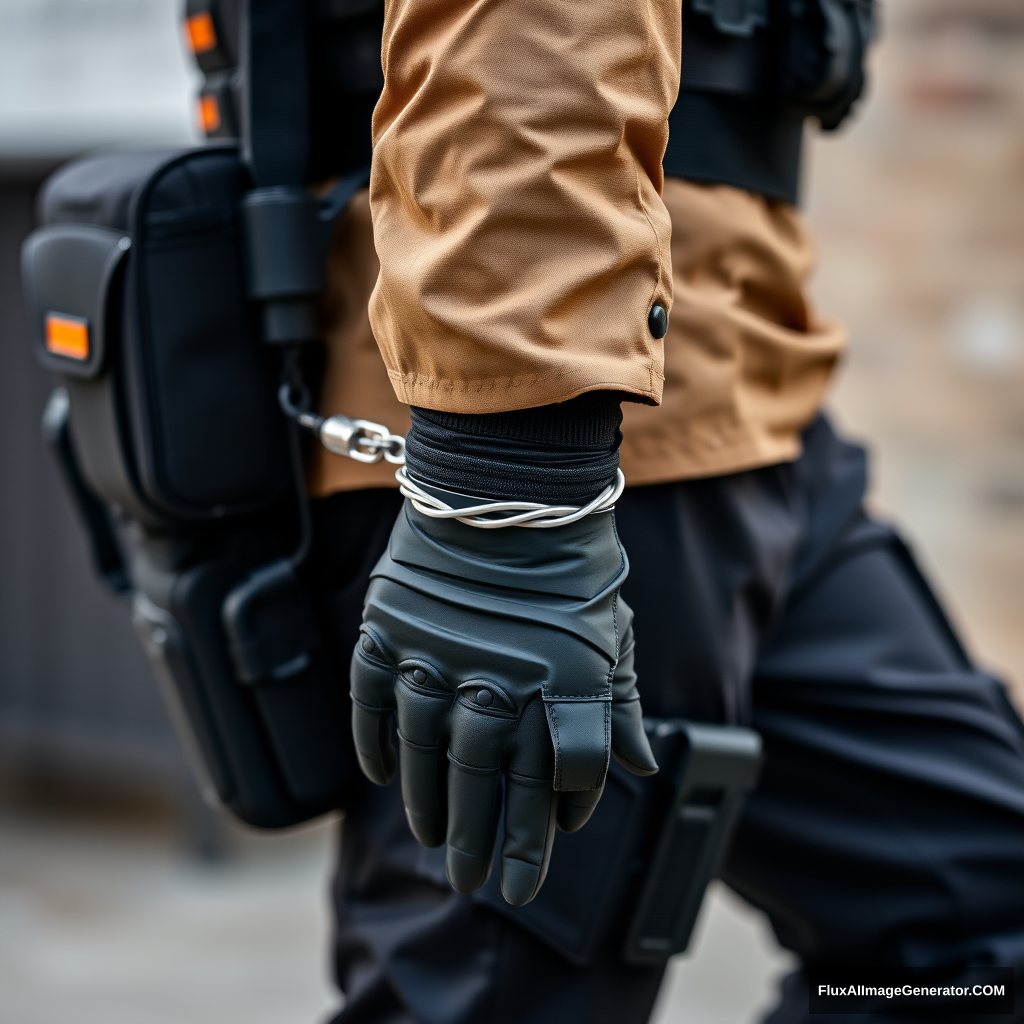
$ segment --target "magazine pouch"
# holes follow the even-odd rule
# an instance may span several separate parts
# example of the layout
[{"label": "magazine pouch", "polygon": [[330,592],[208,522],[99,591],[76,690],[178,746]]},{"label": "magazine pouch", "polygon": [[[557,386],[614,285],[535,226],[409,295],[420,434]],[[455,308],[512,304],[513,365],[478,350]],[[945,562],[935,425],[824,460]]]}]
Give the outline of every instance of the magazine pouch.
[{"label": "magazine pouch", "polygon": [[276,395],[280,353],[263,344],[258,335],[259,312],[248,299],[238,209],[252,181],[233,145],[201,149],[108,155],[72,162],[49,179],[42,192],[39,227],[23,247],[23,274],[34,350],[39,362],[63,378],[44,415],[44,433],[68,492],[88,533],[95,567],[113,591],[133,591],[133,620],[204,789],[248,824],[271,828],[289,826],[338,807],[354,778],[347,696],[328,668],[310,601],[282,553],[294,544],[301,472]]},{"label": "magazine pouch", "polygon": [[[136,553],[132,569],[137,588],[133,600],[133,623],[154,667],[163,693],[199,782],[209,799],[222,804],[245,823],[262,828],[282,828],[313,818],[342,805],[346,786],[355,778],[345,718],[338,705],[345,694],[336,692],[321,657],[311,657],[301,666],[295,664],[278,678],[240,679],[223,623],[223,611],[238,588],[251,593],[267,554],[256,550],[205,559],[184,570],[162,569],[163,558],[143,549]],[[283,615],[291,624],[298,618],[287,600],[276,609],[267,606],[260,610],[266,620]],[[302,635],[315,647],[315,627],[309,621]],[[300,607],[309,608],[302,595],[298,593]]]},{"label": "magazine pouch", "polygon": [[348,734],[350,730],[347,691],[332,684],[313,610],[288,558],[258,568],[227,595],[221,614],[236,678],[248,688],[258,710],[265,731],[290,792],[305,804],[318,805],[338,799],[346,781],[355,771]]}]

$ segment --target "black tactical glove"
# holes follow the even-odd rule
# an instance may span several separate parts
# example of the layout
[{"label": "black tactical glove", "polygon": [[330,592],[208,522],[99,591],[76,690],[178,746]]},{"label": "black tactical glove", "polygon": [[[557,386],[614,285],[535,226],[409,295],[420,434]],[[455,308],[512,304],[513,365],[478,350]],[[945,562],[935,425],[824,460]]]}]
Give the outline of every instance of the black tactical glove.
[{"label": "black tactical glove", "polygon": [[658,770],[644,732],[632,664],[632,613],[617,594],[629,568],[610,512],[592,514],[574,523],[549,529],[480,529],[456,521],[429,519],[407,501],[394,529],[389,548],[372,573],[360,639],[352,663],[353,732],[361,769],[376,784],[390,784],[397,768],[391,737],[391,714],[397,712],[402,793],[412,832],[427,847],[448,843],[447,872],[454,889],[466,893],[479,889],[490,875],[504,773],[504,838],[502,848],[502,892],[510,904],[523,905],[535,897],[543,882],[556,824],[570,832],[584,824],[601,796],[611,752],[628,769],[643,776]]}]

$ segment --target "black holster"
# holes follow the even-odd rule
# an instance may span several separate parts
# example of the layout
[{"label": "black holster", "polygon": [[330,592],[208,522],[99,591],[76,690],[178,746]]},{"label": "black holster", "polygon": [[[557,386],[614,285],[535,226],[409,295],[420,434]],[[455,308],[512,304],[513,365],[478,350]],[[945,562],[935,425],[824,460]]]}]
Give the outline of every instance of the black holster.
[{"label": "black holster", "polygon": [[[661,770],[654,776],[639,779],[613,762],[604,793],[590,821],[577,833],[556,835],[546,882],[535,900],[523,907],[511,907],[502,897],[499,881],[500,865],[496,863],[490,881],[474,898],[509,918],[574,964],[587,965],[600,945],[613,947],[629,964],[660,964],[687,949],[709,882],[716,877],[724,859],[747,793],[755,787],[761,767],[761,742],[758,734],[746,728],[703,724],[674,719],[645,719],[645,727]],[[443,858],[424,850],[422,866],[440,882],[443,878]]]}]

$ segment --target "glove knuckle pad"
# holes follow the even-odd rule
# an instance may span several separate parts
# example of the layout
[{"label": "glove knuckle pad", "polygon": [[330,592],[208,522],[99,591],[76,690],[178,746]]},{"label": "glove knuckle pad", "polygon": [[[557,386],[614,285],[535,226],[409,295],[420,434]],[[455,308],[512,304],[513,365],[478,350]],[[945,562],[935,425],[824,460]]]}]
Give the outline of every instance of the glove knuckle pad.
[{"label": "glove knuckle pad", "polygon": [[395,692],[399,732],[403,740],[422,746],[435,746],[447,730],[447,722],[453,696],[452,691],[446,687],[439,674],[419,661],[402,662],[401,672]]},{"label": "glove knuckle pad", "polygon": [[452,757],[463,764],[480,768],[497,768],[501,763],[504,753],[516,731],[518,718],[507,713],[491,712],[474,706],[460,699],[453,706],[451,717],[451,732],[449,747]]},{"label": "glove knuckle pad", "polygon": [[395,669],[379,655],[380,649],[374,645],[370,652],[363,648],[364,642],[370,638],[364,633],[354,649],[351,665],[351,692],[354,699],[364,705],[372,708],[389,709],[394,707],[394,690]]}]

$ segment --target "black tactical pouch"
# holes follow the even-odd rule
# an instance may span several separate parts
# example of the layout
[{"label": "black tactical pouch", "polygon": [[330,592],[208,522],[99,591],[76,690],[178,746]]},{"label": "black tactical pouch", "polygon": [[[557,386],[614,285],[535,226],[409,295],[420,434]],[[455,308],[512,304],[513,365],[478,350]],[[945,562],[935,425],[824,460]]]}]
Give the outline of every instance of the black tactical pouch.
[{"label": "black tactical pouch", "polygon": [[845,121],[865,87],[865,57],[875,33],[874,0],[684,0],[682,16],[684,45],[681,65],[680,92],[669,119],[670,135],[663,163],[665,174],[699,182],[729,185],[789,203],[798,203],[804,121],[816,117],[824,130],[835,130]]},{"label": "black tactical pouch", "polygon": [[237,644],[225,634],[224,609],[261,591],[268,558],[265,537],[237,538],[215,557],[182,558],[175,540],[145,540],[136,549],[132,574],[137,586],[133,601],[133,623],[151,662],[202,789],[247,823],[262,828],[284,828],[343,805],[358,776],[348,737],[347,693],[334,683],[323,657],[315,622],[305,595],[296,589],[255,613],[263,618],[259,626],[272,637],[287,633],[291,650],[269,650],[248,658],[246,675],[238,672]]},{"label": "black tactical pouch", "polygon": [[707,885],[716,876],[724,858],[747,793],[755,787],[761,766],[761,740],[758,734],[745,728],[709,725],[675,720],[651,720],[648,726],[655,755],[664,772],[660,791],[651,800],[655,829],[638,886],[635,904],[630,916],[623,951],[627,963],[658,964],[687,949]]},{"label": "black tactical pouch", "polygon": [[45,185],[40,204],[41,227],[28,238],[23,250],[23,271],[34,349],[43,365],[63,376],[71,402],[71,433],[85,481],[98,496],[152,527],[212,521],[264,510],[290,493],[292,485],[285,422],[277,409],[275,359],[259,343],[243,280],[238,203],[249,182],[235,146],[224,146],[167,153],[121,154],[77,161],[58,172]]},{"label": "black tactical pouch", "polygon": [[[123,154],[76,161],[54,175],[44,188],[40,206],[42,225],[24,244],[23,273],[35,351],[43,365],[61,375],[65,390],[50,401],[45,432],[92,542],[94,561],[114,590],[134,587],[133,620],[207,791],[249,824],[265,827],[289,826],[339,806],[355,769],[350,750],[347,695],[326,666],[313,610],[285,550],[309,533],[295,512],[305,501],[299,457],[277,399],[280,356],[260,341],[258,312],[248,300],[239,211],[250,180],[234,145],[174,152]],[[121,555],[126,539],[131,553],[129,573]]]},{"label": "black tactical pouch", "polygon": [[817,118],[825,131],[834,130],[848,115],[865,86],[865,57],[876,31],[874,0],[686,0],[683,8],[684,48],[681,72],[681,90],[742,97],[762,108],[762,114],[775,105],[793,115]]}]

